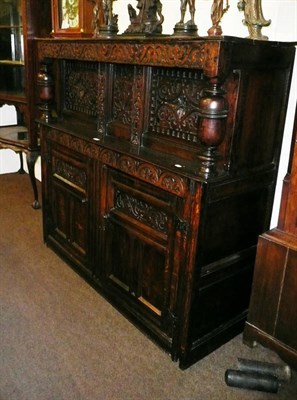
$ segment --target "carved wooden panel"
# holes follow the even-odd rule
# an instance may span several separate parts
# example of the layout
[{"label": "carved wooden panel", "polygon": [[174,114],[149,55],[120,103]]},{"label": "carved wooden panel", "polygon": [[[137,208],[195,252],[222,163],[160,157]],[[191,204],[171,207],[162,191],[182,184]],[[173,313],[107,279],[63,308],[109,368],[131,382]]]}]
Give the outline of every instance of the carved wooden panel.
[{"label": "carved wooden panel", "polygon": [[53,172],[53,176],[68,185],[76,188],[80,191],[84,192],[86,191],[87,181],[86,171],[78,168],[60,159],[54,160]]},{"label": "carved wooden panel", "polygon": [[198,118],[198,104],[201,91],[206,85],[202,75],[201,71],[172,69],[172,70],[167,69],[155,68],[152,73],[152,84],[149,129],[149,134],[160,137],[165,137],[177,141],[183,141],[187,143],[196,143],[198,140],[197,136]]},{"label": "carved wooden panel", "polygon": [[93,62],[83,63],[76,61],[66,61],[65,64],[65,101],[64,99],[65,108],[70,111],[83,113],[87,115],[95,117],[97,116],[98,100],[98,63]]},{"label": "carved wooden panel", "polygon": [[140,200],[133,196],[118,189],[115,194],[115,205],[114,209],[122,212],[142,223],[160,232],[167,233],[168,231],[168,217],[166,213],[160,210],[148,203],[144,201]]},{"label": "carved wooden panel", "polygon": [[109,126],[109,134],[119,137],[124,138],[137,146],[140,142],[141,133],[143,130],[144,97],[147,90],[146,83],[146,76],[145,69],[141,67],[122,65],[114,65],[112,69],[112,95],[110,101],[110,106],[111,112]]}]

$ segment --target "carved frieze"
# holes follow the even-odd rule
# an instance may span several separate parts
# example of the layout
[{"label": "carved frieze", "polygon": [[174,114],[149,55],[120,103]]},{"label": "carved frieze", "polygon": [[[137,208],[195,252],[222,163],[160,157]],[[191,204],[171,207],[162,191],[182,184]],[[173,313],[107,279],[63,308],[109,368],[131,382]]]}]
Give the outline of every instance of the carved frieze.
[{"label": "carved frieze", "polygon": [[[206,68],[212,71],[217,70],[218,61],[213,52],[206,54],[205,49],[211,44],[203,40],[181,41],[180,44],[169,40],[155,41],[143,41],[139,43],[135,40],[131,42],[127,40],[112,40],[106,41],[104,40],[96,41],[88,39],[84,39],[79,41],[71,40],[64,41],[38,40],[38,54],[40,59],[46,58],[69,59],[74,59],[84,61],[92,61],[116,63],[140,65],[145,65],[189,68],[202,69]],[[214,51],[219,51],[220,41],[213,41],[211,46]]]},{"label": "carved frieze", "polygon": [[176,174],[161,167],[158,167],[148,162],[141,161],[136,157],[131,157],[110,149],[105,148],[99,145],[59,131],[52,128],[47,134],[48,138],[62,145],[87,157],[99,160],[103,163],[124,172],[141,180],[163,189],[180,197],[184,197],[186,195],[187,187],[187,180]]}]

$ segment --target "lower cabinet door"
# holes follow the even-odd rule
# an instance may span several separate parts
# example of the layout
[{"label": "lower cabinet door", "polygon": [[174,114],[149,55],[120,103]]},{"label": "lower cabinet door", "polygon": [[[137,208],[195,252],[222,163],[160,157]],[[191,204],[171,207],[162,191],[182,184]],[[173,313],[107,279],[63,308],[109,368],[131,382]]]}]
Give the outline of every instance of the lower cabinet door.
[{"label": "lower cabinet door", "polygon": [[50,158],[50,167],[51,171],[50,178],[48,182],[48,193],[46,225],[46,241],[53,246],[75,266],[81,268],[85,272],[90,273],[89,247],[88,243],[89,235],[89,190],[88,184],[89,168],[88,160],[81,157],[77,158],[72,153],[68,154],[58,149],[53,149]]},{"label": "lower cabinet door", "polygon": [[183,200],[172,194],[107,167],[105,167],[105,177],[106,187],[105,192],[101,193],[103,208],[101,212],[102,251],[103,259],[98,268],[97,274],[104,283],[103,285],[108,294],[118,306],[128,313],[134,322],[139,324],[174,354],[175,339],[177,320],[178,283],[182,253],[182,233],[177,230],[177,216],[183,211]]}]

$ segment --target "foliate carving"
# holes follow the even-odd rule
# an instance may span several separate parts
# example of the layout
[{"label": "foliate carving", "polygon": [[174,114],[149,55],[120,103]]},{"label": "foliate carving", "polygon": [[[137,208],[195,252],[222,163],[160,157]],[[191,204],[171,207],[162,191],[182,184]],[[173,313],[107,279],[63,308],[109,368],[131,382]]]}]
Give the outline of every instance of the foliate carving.
[{"label": "foliate carving", "polygon": [[60,144],[89,158],[100,160],[102,163],[124,172],[139,179],[176,195],[182,197],[186,194],[187,182],[180,176],[149,163],[138,160],[137,157],[132,157],[124,155],[116,151],[104,148],[97,144],[85,140],[59,131],[52,128],[47,134],[48,138]]},{"label": "foliate carving", "polygon": [[165,136],[188,142],[197,142],[198,106],[201,90],[205,87],[205,83],[202,78],[201,71],[185,70],[187,71],[157,69],[153,71],[152,86],[152,94],[150,116],[149,131],[156,135]]},{"label": "foliate carving", "polygon": [[130,140],[134,145],[138,145],[140,141],[140,136],[142,129],[143,111],[143,100],[145,93],[145,71],[143,67],[128,66],[122,65],[116,65],[114,69],[114,79],[112,103],[112,122],[119,122],[130,128]]},{"label": "foliate carving", "polygon": [[132,92],[133,84],[134,72],[132,67],[126,66],[116,66],[114,77],[113,98],[112,107],[113,113],[112,119],[122,122],[122,123],[131,126],[131,115],[133,96]]},{"label": "foliate carving", "polygon": [[98,81],[97,77],[98,73],[98,63],[84,63],[73,61],[66,62],[65,81],[65,106],[67,110],[81,112],[96,117],[97,113],[97,104],[98,100],[97,95],[97,89]]},{"label": "foliate carving", "polygon": [[80,154],[88,157],[99,160],[102,149],[98,146],[94,146],[93,143],[88,142],[76,137],[66,134],[52,128],[47,134],[49,139],[66,147]]},{"label": "foliate carving", "polygon": [[159,181],[160,172],[161,171],[152,165],[147,163],[142,163],[138,169],[138,173],[139,177],[146,181],[150,183],[155,184]]},{"label": "foliate carving", "polygon": [[120,62],[126,64],[132,64],[135,58],[135,50],[133,45],[125,44],[122,46],[116,43],[112,44],[107,44],[105,43],[101,45],[103,46],[98,47],[97,50],[97,57],[98,57],[100,61],[109,62]]},{"label": "foliate carving", "polygon": [[125,156],[123,156],[119,158],[119,162],[118,164],[121,170],[122,171],[128,173],[132,175],[135,175],[137,168],[138,163],[133,159],[131,157]]},{"label": "foliate carving", "polygon": [[157,66],[190,67],[203,68],[204,58],[204,43],[197,42],[190,44],[184,43],[180,46],[176,45],[156,43],[157,44],[147,44],[137,45],[138,49],[137,60],[142,64],[149,64]]},{"label": "foliate carving", "polygon": [[106,82],[106,67],[99,64],[98,77],[98,90],[97,94],[98,102],[97,104],[98,108],[98,113],[97,126],[98,136],[102,138],[105,132],[106,128],[106,121],[105,104]]},{"label": "foliate carving", "polygon": [[144,109],[143,110],[144,98],[144,94],[146,93],[145,80],[145,76],[144,72],[143,67],[135,68],[135,73],[133,89],[133,105],[131,117],[132,117],[131,134],[131,142],[136,145],[140,145],[140,139],[142,128],[142,124]]},{"label": "foliate carving", "polygon": [[87,185],[87,180],[86,171],[82,169],[76,167],[60,159],[57,159],[54,165],[54,171],[53,171],[58,177],[70,182],[72,184],[84,190],[85,192]]},{"label": "foliate carving", "polygon": [[100,158],[104,164],[111,165],[109,166],[115,167],[117,163],[117,154],[113,151],[104,149],[101,153]]},{"label": "foliate carving", "polygon": [[181,194],[184,192],[184,188],[182,180],[180,178],[173,174],[165,172],[160,177],[160,186],[165,189],[169,191],[173,192],[177,194]]},{"label": "foliate carving", "polygon": [[128,215],[130,215],[138,221],[147,225],[154,229],[167,234],[168,226],[168,217],[166,213],[157,209],[151,205],[128,194],[118,190],[117,189],[115,197],[115,205],[116,209],[120,210]]},{"label": "foliate carving", "polygon": [[[109,42],[103,41],[89,41],[89,39],[84,41],[80,40],[80,42],[59,40],[59,43],[48,41],[44,42],[40,40],[38,43],[38,54],[40,58],[74,59],[84,61],[92,61],[116,63],[140,65],[148,65],[172,67],[182,67],[189,68],[204,69],[205,59],[205,47],[209,43],[202,41],[182,41],[178,44],[164,41],[160,42],[156,41],[147,43],[125,42],[124,40],[115,42],[111,40]],[[218,70],[218,59],[212,58],[212,69]],[[213,45],[219,50],[220,41],[214,41]]]}]

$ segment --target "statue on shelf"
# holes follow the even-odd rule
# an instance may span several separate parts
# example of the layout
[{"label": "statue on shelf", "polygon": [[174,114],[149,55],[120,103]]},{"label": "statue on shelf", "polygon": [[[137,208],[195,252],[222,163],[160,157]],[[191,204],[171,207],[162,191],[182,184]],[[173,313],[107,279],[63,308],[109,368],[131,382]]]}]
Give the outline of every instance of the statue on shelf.
[{"label": "statue on shelf", "polygon": [[213,0],[213,2],[211,10],[211,14],[212,26],[208,31],[208,35],[211,36],[218,36],[222,35],[222,29],[220,25],[223,16],[228,10],[230,6],[229,7],[229,2],[230,1],[226,0],[226,5],[224,8],[224,0]]},{"label": "statue on shelf", "polygon": [[118,16],[113,13],[113,0],[92,0],[94,4],[93,13],[93,19],[94,37],[101,37],[99,36],[109,37],[117,34],[118,30]]},{"label": "statue on shelf", "polygon": [[[180,0],[180,10],[181,14],[180,21],[175,25],[174,32],[175,35],[197,35],[197,26],[195,23],[195,0]],[[186,22],[184,22],[187,9],[188,7],[190,15],[190,20],[185,23]]]},{"label": "statue on shelf", "polygon": [[162,14],[162,4],[160,0],[138,0],[136,5],[137,10],[130,4],[128,4],[128,11],[130,20],[130,24],[124,33],[124,35],[128,34],[147,35],[162,34],[162,24],[164,20],[164,16]]},{"label": "statue on shelf", "polygon": [[262,0],[239,0],[238,4],[238,8],[240,11],[244,11],[244,17],[243,23],[248,27],[249,33],[249,38],[254,39],[263,40],[267,40],[268,38],[267,36],[263,36],[261,32],[262,27],[270,26],[272,20],[266,20],[263,15],[262,6]]}]

